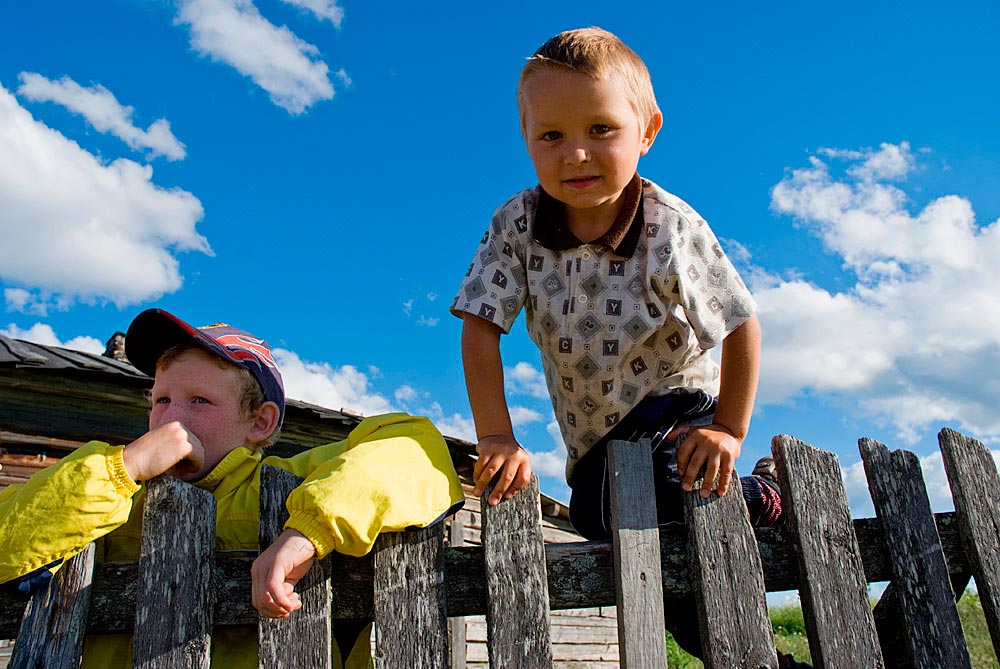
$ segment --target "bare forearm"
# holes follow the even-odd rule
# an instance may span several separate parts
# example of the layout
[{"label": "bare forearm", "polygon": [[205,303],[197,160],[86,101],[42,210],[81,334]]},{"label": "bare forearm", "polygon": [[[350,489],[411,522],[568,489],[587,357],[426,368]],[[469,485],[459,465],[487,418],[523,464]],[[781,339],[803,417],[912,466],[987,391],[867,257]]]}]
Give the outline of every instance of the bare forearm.
[{"label": "bare forearm", "polygon": [[514,435],[504,392],[503,369],[499,346],[500,330],[495,325],[475,316],[467,315],[464,320],[462,343],[463,364],[468,395],[479,439],[499,435]]},{"label": "bare forearm", "polygon": [[723,343],[719,400],[714,421],[728,430],[738,439],[742,441],[746,436],[749,428],[757,387],[760,362],[761,335],[759,322],[755,314],[727,336]]}]

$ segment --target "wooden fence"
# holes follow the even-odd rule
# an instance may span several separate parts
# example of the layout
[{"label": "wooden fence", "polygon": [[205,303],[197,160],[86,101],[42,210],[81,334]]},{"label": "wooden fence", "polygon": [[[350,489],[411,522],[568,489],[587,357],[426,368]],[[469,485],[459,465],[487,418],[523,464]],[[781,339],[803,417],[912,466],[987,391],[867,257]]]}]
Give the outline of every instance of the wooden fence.
[{"label": "wooden fence", "polygon": [[[777,668],[764,592],[799,588],[815,667],[907,667],[935,669],[971,666],[954,602],[974,575],[995,649],[1000,647],[998,603],[1000,568],[1000,479],[989,450],[976,441],[947,429],[938,435],[956,512],[932,515],[917,457],[862,438],[860,446],[878,518],[851,521],[836,456],[781,434],[772,441],[787,514],[784,527],[752,530],[739,492],[702,500],[695,492],[685,497],[686,528],[655,529],[647,444],[613,443],[610,452],[615,533],[612,543],[588,542],[544,546],[541,535],[537,480],[510,501],[483,509],[482,547],[444,548],[442,525],[382,536],[365,559],[333,555],[318,563],[298,587],[304,608],[286,620],[259,619],[250,604],[250,558],[213,557],[215,502],[206,492],[165,476],[149,482],[140,563],[94,565],[92,549],[75,556],[30,603],[8,597],[0,601],[0,638],[17,635],[11,667],[77,667],[85,632],[133,632],[135,667],[208,667],[213,625],[258,626],[260,667],[324,667],[330,664],[332,618],[366,618],[375,620],[375,667],[412,669],[450,667],[448,617],[486,614],[490,666],[523,669],[552,666],[548,621],[551,610],[617,604],[621,663],[630,669],[666,666],[662,609],[679,596],[694,595],[701,622],[706,668]],[[261,543],[266,546],[280,531],[285,515],[283,499],[299,481],[284,471],[267,468],[262,484]],[[873,614],[869,606],[867,582],[892,581]]]}]

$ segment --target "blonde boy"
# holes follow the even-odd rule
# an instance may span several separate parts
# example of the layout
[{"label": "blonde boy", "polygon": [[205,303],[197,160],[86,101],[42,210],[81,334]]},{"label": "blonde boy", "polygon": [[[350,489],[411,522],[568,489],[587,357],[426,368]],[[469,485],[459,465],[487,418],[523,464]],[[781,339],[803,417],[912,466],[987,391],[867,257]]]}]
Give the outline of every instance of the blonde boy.
[{"label": "blonde boy", "polygon": [[[263,457],[262,450],[274,441],[284,417],[285,401],[281,376],[267,343],[242,330],[221,324],[197,329],[165,311],[153,309],[137,315],[126,336],[125,350],[134,367],[154,377],[148,432],[125,447],[92,441],[22,485],[0,490],[0,583],[40,585],[58,565],[97,539],[99,561],[134,561],[138,559],[143,501],[142,482],[166,472],[211,492],[217,501],[217,550],[257,551],[260,473],[263,463],[282,468],[306,479],[287,499],[290,518],[278,539],[255,560],[252,571],[253,605],[268,617],[288,617],[302,606],[293,588],[314,562],[333,550],[358,556],[369,551],[379,532],[429,525],[463,503],[463,493],[444,440],[428,420],[398,413],[366,419],[343,441],[311,449],[291,458]],[[213,636],[212,667],[257,667],[256,629],[218,629]],[[131,667],[131,636],[97,635],[87,637],[83,667]],[[361,669],[371,664],[366,624],[334,628],[338,662],[348,669]]]},{"label": "blonde boy", "polygon": [[[681,495],[703,474],[702,496],[706,498],[717,475],[719,494],[726,494],[748,428],[757,384],[760,336],[754,301],[705,221],[686,203],[636,174],[639,159],[650,150],[663,123],[644,62],[614,35],[596,27],[560,33],[541,46],[522,69],[518,89],[521,130],[540,185],[517,194],[496,211],[450,310],[464,320],[462,343],[467,388],[477,428],[479,457],[474,473],[478,495],[499,472],[490,505],[510,497],[530,480],[530,460],[514,436],[505,396],[499,342],[523,308],[529,333],[540,350],[547,386],[568,452],[566,476],[572,489],[571,520],[580,533],[595,540],[610,537],[605,448],[610,439],[652,438],[659,522],[680,521]],[[780,494],[764,460],[754,474],[739,480],[755,524],[775,524],[780,518]],[[700,652],[696,628],[667,621],[684,647]],[[721,370],[707,352],[721,343]]]}]

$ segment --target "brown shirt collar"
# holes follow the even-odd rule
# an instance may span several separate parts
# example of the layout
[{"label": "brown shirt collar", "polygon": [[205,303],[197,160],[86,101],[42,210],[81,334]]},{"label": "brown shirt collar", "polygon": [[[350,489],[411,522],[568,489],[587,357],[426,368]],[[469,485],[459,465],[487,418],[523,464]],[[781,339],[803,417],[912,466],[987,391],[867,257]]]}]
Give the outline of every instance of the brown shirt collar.
[{"label": "brown shirt collar", "polygon": [[[630,259],[635,251],[643,225],[642,190],[642,179],[636,173],[622,193],[623,201],[622,206],[614,222],[605,234],[589,243],[606,245],[617,255]],[[562,251],[581,246],[585,243],[575,236],[566,223],[564,205],[548,194],[539,185],[538,189],[539,197],[531,233],[534,240],[545,248],[555,251]]]}]

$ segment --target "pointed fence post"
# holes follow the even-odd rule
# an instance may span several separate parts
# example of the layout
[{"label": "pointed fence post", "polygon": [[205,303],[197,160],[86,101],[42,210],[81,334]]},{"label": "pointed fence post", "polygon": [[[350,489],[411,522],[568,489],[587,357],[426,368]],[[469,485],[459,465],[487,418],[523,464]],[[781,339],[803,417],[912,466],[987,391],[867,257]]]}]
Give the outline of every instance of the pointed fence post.
[{"label": "pointed fence post", "polygon": [[777,435],[772,441],[787,527],[795,546],[799,570],[800,592],[813,664],[816,669],[837,669],[847,657],[858,667],[881,669],[884,664],[869,603],[867,588],[859,546],[854,532],[837,456],[813,447],[787,435]]},{"label": "pointed fence post", "polygon": [[[258,614],[259,668],[289,668],[306,667],[321,669],[330,667],[332,650],[331,631],[331,586],[322,561],[317,561],[295,587],[303,607],[285,619],[268,618]],[[285,503],[289,493],[299,485],[303,479],[283,469],[265,465],[261,473],[260,516],[260,545],[262,550],[271,544],[280,535],[289,516]],[[345,655],[350,649],[340,649]]]},{"label": "pointed fence post", "polygon": [[858,442],[877,515],[884,527],[893,576],[893,582],[899,596],[915,669],[960,669],[971,665],[950,583],[948,570],[930,506],[918,458],[912,453],[899,450],[890,453],[885,445],[864,437]]},{"label": "pointed fence post", "polygon": [[714,490],[706,500],[700,497],[701,480],[697,481],[692,491],[683,494],[686,521],[689,534],[689,564],[694,580],[705,669],[730,669],[735,666],[774,669],[778,667],[773,635],[767,609],[760,555],[755,535],[751,526],[739,481],[734,479],[725,496],[719,497]]},{"label": "pointed fence post", "polygon": [[1000,657],[1000,498],[1000,477],[991,453],[982,443],[949,429],[943,429],[938,436],[946,472],[950,483],[961,534],[971,566],[995,651]]},{"label": "pointed fence post", "polygon": [[210,645],[214,599],[213,583],[216,504],[212,494],[163,473],[147,482],[138,574],[135,628],[133,647],[134,665],[137,669],[209,669]]},{"label": "pointed fence post", "polygon": [[10,663],[10,669],[26,669],[40,667],[48,669],[67,669],[79,667],[83,648],[86,625],[92,597],[91,583],[93,578],[95,545],[91,542],[77,555],[69,559],[53,577],[44,590],[37,592],[31,599],[25,612]]},{"label": "pointed fence post", "polygon": [[619,648],[623,666],[629,669],[663,669],[667,664],[664,630],[663,596],[660,551],[660,540],[655,502],[651,447],[648,438],[639,442],[613,441],[609,443],[607,464],[610,481],[613,539]]}]

